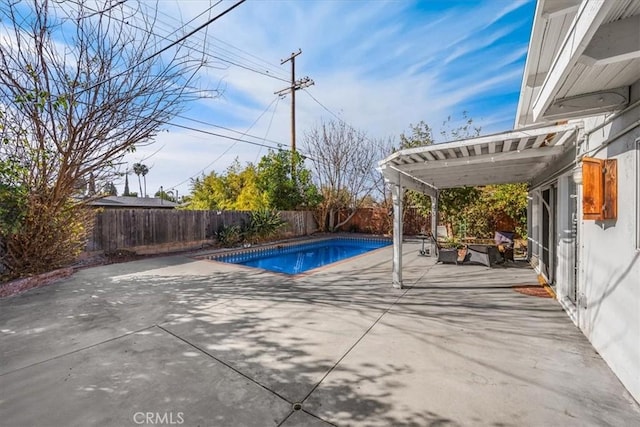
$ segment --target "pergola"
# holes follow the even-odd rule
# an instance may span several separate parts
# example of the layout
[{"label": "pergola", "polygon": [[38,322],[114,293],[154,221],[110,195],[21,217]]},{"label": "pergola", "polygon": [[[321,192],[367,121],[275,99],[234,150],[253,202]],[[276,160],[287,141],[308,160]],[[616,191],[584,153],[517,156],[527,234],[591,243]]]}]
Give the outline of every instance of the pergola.
[{"label": "pergola", "polygon": [[529,183],[541,174],[558,158],[569,153],[580,136],[580,127],[576,124],[563,124],[541,127],[533,127],[456,141],[400,150],[379,162],[382,172],[392,189],[394,221],[393,234],[393,287],[402,288],[402,197],[404,189],[410,189],[429,195],[432,201],[432,231],[436,231],[438,212],[438,194],[441,189],[469,186],[525,182]]}]

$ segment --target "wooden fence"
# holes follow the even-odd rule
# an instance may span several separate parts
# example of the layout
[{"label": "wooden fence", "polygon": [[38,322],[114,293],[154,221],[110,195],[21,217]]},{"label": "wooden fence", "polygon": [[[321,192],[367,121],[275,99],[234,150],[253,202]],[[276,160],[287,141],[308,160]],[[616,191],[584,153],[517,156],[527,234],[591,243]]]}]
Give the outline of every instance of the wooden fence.
[{"label": "wooden fence", "polygon": [[[370,208],[360,208],[350,220],[340,228],[341,231],[369,233],[374,234],[391,234],[393,227],[393,218],[388,209],[379,207],[374,207]],[[403,222],[403,235],[414,235],[431,231],[431,215],[424,216],[419,213],[417,208],[409,207],[404,209]],[[349,213],[341,211],[340,216],[341,220],[345,218]]]},{"label": "wooden fence", "polygon": [[[167,252],[177,250],[194,249],[214,242],[216,233],[222,226],[241,225],[249,221],[249,212],[239,211],[199,211],[156,209],[106,209],[97,213],[93,229],[86,246],[86,252],[109,252],[117,250],[130,250],[142,254]],[[301,211],[282,211],[280,217],[288,223],[282,230],[283,237],[292,237],[310,234],[318,229],[311,212]]]}]

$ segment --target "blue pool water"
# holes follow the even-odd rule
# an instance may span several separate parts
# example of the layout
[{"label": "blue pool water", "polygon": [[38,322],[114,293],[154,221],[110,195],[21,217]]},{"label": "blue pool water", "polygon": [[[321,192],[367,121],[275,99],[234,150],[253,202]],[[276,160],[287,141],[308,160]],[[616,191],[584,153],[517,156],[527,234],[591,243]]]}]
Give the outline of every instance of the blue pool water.
[{"label": "blue pool water", "polygon": [[358,239],[340,238],[304,244],[266,249],[256,250],[215,258],[218,261],[237,264],[264,269],[280,273],[291,274],[297,274],[374,250],[391,244],[391,240],[381,239]]}]

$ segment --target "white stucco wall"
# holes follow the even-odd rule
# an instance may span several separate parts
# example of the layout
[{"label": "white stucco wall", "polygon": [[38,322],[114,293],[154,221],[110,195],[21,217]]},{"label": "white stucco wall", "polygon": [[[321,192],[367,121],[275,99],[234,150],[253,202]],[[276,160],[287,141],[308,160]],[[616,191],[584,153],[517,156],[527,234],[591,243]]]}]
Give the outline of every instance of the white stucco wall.
[{"label": "white stucco wall", "polygon": [[[530,192],[529,225],[532,262],[542,272],[546,271],[542,261],[542,216],[543,204],[538,194],[550,184],[556,184],[558,201],[554,218],[556,239],[554,271],[556,294],[567,312],[636,400],[640,402],[640,226],[640,155],[636,141],[640,139],[640,104],[603,126],[599,126],[608,118],[604,116],[583,119],[584,130],[588,136],[582,151],[587,151],[586,156],[607,159],[617,159],[618,184],[617,219],[605,221],[584,221],[581,214],[582,187],[572,188],[572,162],[564,159],[553,165],[537,179]],[[578,221],[577,246],[578,269],[576,285],[578,294],[575,303],[569,299],[574,264],[572,253],[570,195],[577,194]],[[632,104],[640,99],[640,81],[632,87]],[[553,170],[562,172],[554,175]]]},{"label": "white stucco wall", "polygon": [[[636,139],[640,138],[640,126],[636,125],[632,130],[618,138],[600,151],[594,153],[591,157],[617,159],[618,181],[618,220],[602,221],[582,221],[580,230],[581,246],[579,291],[585,298],[579,306],[579,325],[596,349],[636,399],[640,401],[640,251],[636,243],[638,202],[638,174]],[[589,135],[588,149],[593,150],[640,118],[640,106],[621,116],[609,125]],[[589,131],[603,119],[585,120],[585,131]]]}]

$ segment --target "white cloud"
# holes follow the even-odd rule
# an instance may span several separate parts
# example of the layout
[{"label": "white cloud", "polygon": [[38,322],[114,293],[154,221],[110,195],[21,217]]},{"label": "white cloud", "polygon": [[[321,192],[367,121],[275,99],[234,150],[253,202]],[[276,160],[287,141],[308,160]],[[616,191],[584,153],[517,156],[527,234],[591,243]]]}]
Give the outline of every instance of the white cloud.
[{"label": "white cloud", "polygon": [[[203,33],[191,39],[191,43],[205,48],[211,53],[288,79],[290,63],[280,66],[280,60],[301,47],[304,53],[296,58],[296,78],[308,75],[317,83],[308,91],[327,107],[353,126],[366,132],[372,138],[397,136],[412,124],[424,120],[436,130],[448,116],[457,116],[486,97],[499,99],[518,92],[533,12],[532,2],[487,0],[457,8],[448,7],[446,3],[426,3],[428,7],[439,6],[433,11],[418,10],[425,4],[408,2],[292,1],[247,2],[211,25],[207,30],[206,45]],[[156,137],[157,145],[143,148],[128,157],[130,163],[142,158],[164,144],[164,149],[145,162],[154,166],[146,177],[149,194],[163,185],[165,189],[187,179],[202,169],[223,171],[237,156],[241,162],[255,162],[267,150],[238,142],[225,154],[233,141],[182,130],[173,130]],[[226,89],[223,98],[199,100],[185,115],[242,131],[246,130],[275,98],[274,92],[288,86],[285,82],[230,65],[226,70],[207,69],[200,79],[202,87],[216,87],[221,79]],[[270,110],[251,128],[251,134],[289,144],[289,97],[279,102],[274,114]],[[182,2],[163,1],[159,25],[166,33],[179,26],[179,19],[190,20],[209,7],[209,2],[194,1]],[[510,105],[489,105],[469,113],[485,132],[503,130],[512,123],[516,99]],[[332,119],[331,115],[302,90],[296,93],[298,147],[305,131],[316,125],[321,118]],[[226,1],[212,11],[214,15],[231,4]],[[207,15],[198,18],[192,25],[198,25],[208,19]],[[188,191],[188,183],[178,187],[181,195]],[[205,130],[205,125],[193,124]]]}]

